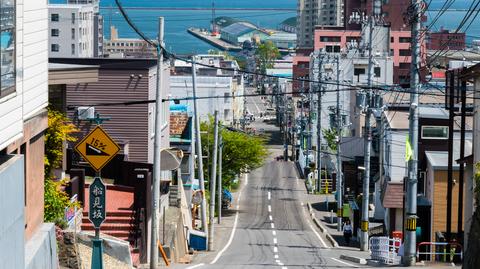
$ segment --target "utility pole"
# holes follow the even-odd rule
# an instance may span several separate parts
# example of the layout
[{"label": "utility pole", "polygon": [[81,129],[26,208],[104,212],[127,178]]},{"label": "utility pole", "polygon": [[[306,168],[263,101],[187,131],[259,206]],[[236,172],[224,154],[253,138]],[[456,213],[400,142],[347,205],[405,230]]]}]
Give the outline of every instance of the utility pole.
[{"label": "utility pole", "polygon": [[205,186],[203,170],[203,161],[201,140],[200,131],[200,125],[198,113],[198,101],[196,95],[196,71],[195,58],[196,57],[192,56],[192,80],[194,112],[195,128],[196,149],[198,161],[198,172],[200,187],[202,194],[201,211],[202,229],[208,239],[207,219],[206,206]]},{"label": "utility pole", "polygon": [[214,219],[215,211],[215,201],[216,181],[217,173],[216,175],[217,161],[218,135],[218,111],[214,111],[214,141],[213,150],[212,167],[210,179],[210,203],[209,222],[210,224],[209,229],[208,244],[208,248],[210,251],[213,250]]},{"label": "utility pole", "polygon": [[158,250],[157,246],[158,242],[159,225],[160,191],[161,169],[160,171],[161,163],[161,143],[162,123],[161,123],[163,107],[162,106],[162,95],[161,90],[163,66],[163,51],[164,21],[164,17],[159,17],[158,24],[159,34],[158,32],[157,65],[157,75],[155,100],[155,120],[154,125],[155,125],[154,148],[153,172],[152,209],[151,232],[150,253],[150,269],[156,269],[158,264]]},{"label": "utility pole", "polygon": [[410,266],[415,265],[416,261],[416,242],[417,198],[417,185],[418,155],[418,94],[420,85],[419,83],[420,61],[420,48],[421,36],[420,32],[421,28],[421,14],[422,0],[412,0],[412,6],[414,10],[411,20],[411,41],[412,61],[410,73],[410,93],[409,134],[410,144],[412,147],[412,157],[408,163],[408,177],[406,199],[407,204],[405,209],[406,215],[405,231],[404,266]]},{"label": "utility pole", "polygon": [[337,53],[336,58],[336,71],[337,75],[336,84],[337,89],[336,98],[336,110],[337,132],[337,198],[338,196],[337,203],[337,230],[340,231],[342,230],[343,205],[343,189],[342,170],[341,149],[342,127],[343,123],[340,111],[340,75],[339,60],[339,56]]},{"label": "utility pole", "polygon": [[323,59],[323,55],[319,50],[318,56],[319,60],[318,64],[319,72],[319,83],[317,91],[317,175],[318,173],[316,188],[317,192],[319,192],[321,187],[321,158],[322,154],[321,149],[321,138],[322,134],[321,123],[322,96],[322,86],[323,88],[322,82],[322,78],[321,74],[322,74]]},{"label": "utility pole", "polygon": [[284,111],[283,115],[284,119],[283,121],[283,125],[284,135],[283,133],[284,139],[284,160],[287,161],[288,159],[288,120],[287,101],[287,97],[285,93],[283,96],[283,107]]},{"label": "utility pole", "polygon": [[218,168],[218,224],[221,224],[221,220],[222,212],[221,213],[222,207],[222,197],[223,193],[222,184],[223,184],[222,179],[222,168],[223,148],[223,138],[220,129],[219,136],[219,156],[218,163],[219,161]]},{"label": "utility pole", "polygon": [[373,34],[376,13],[374,12],[374,16],[370,16],[368,20],[369,35],[368,48],[368,70],[367,85],[368,87],[366,95],[366,100],[364,144],[364,169],[363,189],[362,210],[361,221],[360,244],[360,249],[363,251],[368,251],[368,244],[369,238],[368,234],[369,224],[369,195],[370,173],[371,144],[372,140],[371,123],[371,116],[372,112],[371,107],[372,99],[372,78],[373,74],[372,70],[373,66],[372,50]]}]

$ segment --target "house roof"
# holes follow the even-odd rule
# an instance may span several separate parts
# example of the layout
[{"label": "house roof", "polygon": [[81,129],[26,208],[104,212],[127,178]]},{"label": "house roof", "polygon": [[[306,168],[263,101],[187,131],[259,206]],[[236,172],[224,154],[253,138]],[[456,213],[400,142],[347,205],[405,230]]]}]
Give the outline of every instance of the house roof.
[{"label": "house roof", "polygon": [[[403,111],[395,110],[389,110],[384,112],[387,120],[389,124],[391,129],[409,129],[409,111],[401,110]],[[430,107],[422,106],[418,108],[419,112],[419,118],[430,119],[442,119],[449,120],[449,113],[446,109],[439,107]],[[473,122],[473,117],[466,117],[466,130],[472,130]],[[460,129],[460,121],[457,117],[455,120],[455,130]]]},{"label": "house roof", "polygon": [[[426,151],[425,154],[428,162],[434,170],[448,170],[448,151]],[[456,139],[453,142],[453,169],[456,170],[459,168],[459,164],[455,161],[460,158],[460,140]],[[468,140],[465,143],[465,156],[468,156],[472,154],[472,142]]]},{"label": "house roof", "polygon": [[385,191],[383,193],[383,197],[382,201],[384,209],[385,208],[403,208],[403,194],[404,196],[403,183],[401,182],[388,182],[386,185]]},{"label": "house roof", "polygon": [[111,58],[49,58],[49,63],[56,63],[78,65],[95,65],[99,67],[99,69],[104,69],[127,70],[142,70],[149,69],[157,65],[156,59],[127,59],[123,58],[119,59]]},{"label": "house roof", "polygon": [[279,24],[284,25],[285,25],[293,27],[296,27],[297,23],[297,17],[291,17],[286,19]]},{"label": "house roof", "polygon": [[247,21],[239,19],[226,16],[219,16],[221,17],[216,17],[214,20],[215,25],[219,26],[221,28],[227,27],[233,24],[238,22],[242,22],[255,26],[255,25]]},{"label": "house roof", "polygon": [[244,22],[236,22],[226,27],[222,28],[221,32],[223,32],[232,35],[238,36],[257,30],[257,28],[250,24],[248,24]]}]

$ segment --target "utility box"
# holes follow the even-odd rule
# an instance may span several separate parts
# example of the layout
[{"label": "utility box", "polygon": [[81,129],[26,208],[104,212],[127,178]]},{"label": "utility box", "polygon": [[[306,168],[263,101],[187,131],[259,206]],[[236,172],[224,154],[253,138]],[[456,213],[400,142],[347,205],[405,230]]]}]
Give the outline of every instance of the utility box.
[{"label": "utility box", "polygon": [[194,230],[190,230],[189,233],[189,238],[190,248],[194,249],[195,250],[207,250],[207,237],[205,233],[201,231]]}]

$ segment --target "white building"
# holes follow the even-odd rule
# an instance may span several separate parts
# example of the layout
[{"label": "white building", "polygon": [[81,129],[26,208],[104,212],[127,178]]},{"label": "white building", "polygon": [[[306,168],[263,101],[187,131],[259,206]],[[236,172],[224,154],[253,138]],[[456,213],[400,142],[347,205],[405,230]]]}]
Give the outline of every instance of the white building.
[{"label": "white building", "polygon": [[297,5],[297,43],[300,48],[314,48],[314,31],[316,25],[337,26],[343,26],[343,20],[344,12],[342,0],[298,0]]},{"label": "white building", "polygon": [[58,263],[54,224],[43,223],[44,213],[44,132],[48,124],[46,108],[48,103],[48,14],[46,1],[3,0],[0,14],[1,48],[0,115],[0,196],[0,210],[2,217],[0,228],[0,268],[57,268]]},{"label": "white building", "polygon": [[98,7],[94,4],[48,4],[49,22],[49,56],[58,58],[65,57],[86,58],[103,56],[103,23],[101,18],[98,14]]},{"label": "white building", "polygon": [[117,30],[114,26],[110,26],[110,39],[104,41],[104,53],[106,57],[115,58],[156,58],[157,52],[156,48],[144,40],[136,38],[120,38]]},{"label": "white building", "polygon": [[[201,121],[207,121],[209,116],[214,114],[217,109],[218,112],[219,120],[228,125],[233,123],[235,119],[239,119],[238,113],[235,113],[235,110],[240,110],[238,106],[240,106],[235,99],[241,99],[239,98],[233,98],[233,96],[243,95],[243,90],[235,92],[235,85],[236,81],[231,77],[209,76],[197,76],[196,87],[197,85],[197,97],[202,98],[198,100],[198,107],[199,117]],[[185,98],[193,96],[192,87],[192,76],[171,76],[170,79],[171,98]],[[180,104],[186,104],[190,107],[194,108],[192,100],[181,100]],[[243,111],[243,103],[240,109]]]}]

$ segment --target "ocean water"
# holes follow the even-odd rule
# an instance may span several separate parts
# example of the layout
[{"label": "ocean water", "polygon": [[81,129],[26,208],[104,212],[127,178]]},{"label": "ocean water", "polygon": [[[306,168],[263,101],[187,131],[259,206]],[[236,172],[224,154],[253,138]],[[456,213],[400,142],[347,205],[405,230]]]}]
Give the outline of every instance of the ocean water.
[{"label": "ocean water", "polygon": [[[205,53],[213,47],[189,34],[186,30],[190,27],[208,28],[212,17],[211,10],[162,10],[154,8],[209,8],[213,5],[211,0],[120,0],[124,7],[142,7],[142,9],[127,9],[127,13],[139,29],[151,38],[155,38],[158,28],[158,17],[163,16],[165,20],[165,40],[166,48],[178,54]],[[271,10],[267,11],[249,10],[216,10],[216,16],[228,16],[247,20],[261,27],[276,28],[283,20],[297,15],[294,10]],[[101,0],[101,12],[104,18],[105,37],[110,38],[110,25],[114,25],[118,29],[120,37],[137,37],[136,33],[130,28],[116,8],[115,0]],[[271,8],[296,9],[297,0],[215,0],[215,7],[220,8]],[[431,28],[436,31],[442,26],[446,29],[455,29],[465,15],[465,11],[446,11]],[[469,42],[473,39],[480,39],[480,14],[471,25],[467,33],[467,41]],[[451,8],[468,8],[472,0],[456,0]],[[430,7],[433,10],[441,8],[445,0],[432,0]],[[427,11],[427,20],[425,24],[429,25],[432,18],[436,16],[437,11]],[[66,0],[50,0],[50,2],[62,3]]]}]

